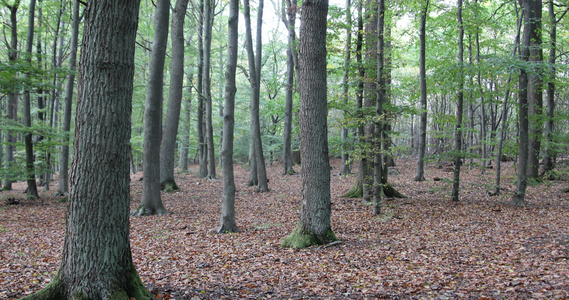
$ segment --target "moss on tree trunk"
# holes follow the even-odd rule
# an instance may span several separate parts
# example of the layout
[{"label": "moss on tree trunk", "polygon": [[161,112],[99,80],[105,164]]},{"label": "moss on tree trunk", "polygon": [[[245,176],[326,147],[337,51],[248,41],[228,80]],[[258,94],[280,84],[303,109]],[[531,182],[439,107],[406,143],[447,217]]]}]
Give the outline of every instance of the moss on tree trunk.
[{"label": "moss on tree trunk", "polygon": [[179,188],[175,181],[173,180],[169,180],[162,183],[161,184],[161,190],[168,193],[173,192],[179,190]]},{"label": "moss on tree trunk", "polygon": [[343,195],[342,196],[342,197],[347,198],[362,198],[363,196],[363,187],[362,182],[358,179],[357,179],[354,185],[348,192]]},{"label": "moss on tree trunk", "polygon": [[383,185],[383,192],[386,198],[407,198],[406,196],[402,194],[394,188],[391,184],[387,183]]},{"label": "moss on tree trunk", "polygon": [[146,205],[139,205],[135,210],[130,213],[131,216],[141,216],[160,215],[158,216],[164,215],[168,215],[169,213],[167,210],[163,209],[156,209]]},{"label": "moss on tree trunk", "polygon": [[289,248],[303,249],[311,246],[328,244],[332,242],[338,241],[338,239],[331,229],[328,229],[325,234],[320,236],[316,234],[303,229],[298,225],[294,231],[288,236],[284,239],[281,245],[282,247]]}]

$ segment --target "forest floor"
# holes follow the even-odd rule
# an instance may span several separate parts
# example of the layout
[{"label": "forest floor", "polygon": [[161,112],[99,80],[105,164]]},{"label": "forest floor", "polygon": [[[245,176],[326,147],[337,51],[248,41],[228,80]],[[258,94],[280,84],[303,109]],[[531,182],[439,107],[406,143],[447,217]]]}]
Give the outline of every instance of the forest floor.
[{"label": "forest floor", "polygon": [[[143,282],[156,299],[386,299],[557,299],[569,297],[569,195],[560,191],[568,185],[567,181],[550,181],[528,188],[526,208],[514,207],[508,204],[514,190],[514,166],[507,162],[502,177],[502,195],[492,197],[487,193],[492,190],[495,173],[491,168],[482,176],[479,169],[462,168],[460,202],[450,202],[452,172],[427,165],[425,182],[415,182],[415,161],[400,159],[389,181],[408,198],[387,200],[381,216],[372,215],[372,207],[359,200],[340,197],[351,188],[356,176],[337,176],[340,161],[332,159],[332,226],[342,244],[326,247],[320,246],[302,250],[280,248],[281,240],[292,231],[298,218],[301,196],[301,175],[281,177],[282,165],[268,167],[270,193],[256,193],[254,187],[246,187],[248,171],[236,165],[236,220],[242,232],[233,234],[215,234],[219,221],[223,182],[196,178],[197,166],[193,166],[188,174],[178,174],[176,179],[182,191],[162,195],[165,206],[172,214],[165,216],[131,217],[131,243],[134,262]],[[56,273],[60,262],[64,233],[64,218],[66,205],[46,191],[41,201],[29,202],[23,199],[24,183],[18,183],[14,191],[0,193],[0,299],[20,298],[45,286]],[[142,193],[141,173],[132,176],[132,209],[139,203]],[[15,198],[20,204],[8,205],[9,198]]]}]

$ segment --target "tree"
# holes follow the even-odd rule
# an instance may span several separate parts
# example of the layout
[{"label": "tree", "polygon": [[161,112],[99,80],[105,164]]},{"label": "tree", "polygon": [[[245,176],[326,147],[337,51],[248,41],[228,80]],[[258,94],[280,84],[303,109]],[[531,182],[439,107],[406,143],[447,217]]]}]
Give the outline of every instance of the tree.
[{"label": "tree", "polygon": [[150,299],[150,295],[144,287],[133,264],[129,239],[129,206],[130,196],[129,173],[129,143],[131,132],[131,117],[133,85],[135,41],[140,1],[136,0],[100,0],[90,1],[85,11],[86,20],[80,61],[76,131],[70,193],[62,260],[58,273],[45,288],[24,299],[58,300],[63,299]]},{"label": "tree", "polygon": [[239,231],[235,220],[235,189],[233,163],[234,118],[236,83],[236,70],[238,55],[237,56],[238,42],[238,26],[239,4],[239,0],[231,0],[228,23],[227,64],[225,74],[225,96],[223,132],[224,136],[221,154],[223,158],[222,160],[223,176],[223,197],[221,219],[221,224],[218,233],[233,232]]},{"label": "tree", "polygon": [[[519,138],[518,169],[516,191],[511,200],[512,204],[518,206],[525,206],[525,195],[527,187],[528,168],[530,152],[529,137],[529,110],[530,74],[524,65],[520,70],[519,82],[518,115]],[[525,62],[530,62],[531,52],[530,48],[535,41],[532,41],[538,29],[538,23],[542,24],[536,19],[537,15],[541,16],[541,0],[520,0],[523,17],[523,30],[522,43],[520,49],[520,59]]]},{"label": "tree", "polygon": [[427,117],[428,112],[427,101],[426,64],[425,66],[426,44],[426,21],[428,13],[429,4],[429,0],[423,2],[423,9],[421,13],[419,36],[420,36],[420,55],[419,59],[420,63],[419,69],[420,77],[420,101],[421,109],[420,122],[418,146],[417,159],[417,172],[414,181],[425,181],[424,172],[424,161],[426,149]]},{"label": "tree", "polygon": [[384,163],[382,151],[382,141],[384,125],[384,114],[383,105],[386,100],[386,93],[385,66],[384,62],[385,52],[385,37],[384,33],[385,25],[385,0],[378,0],[377,33],[377,65],[376,112],[375,116],[373,140],[374,148],[373,165],[374,169],[373,174],[374,174],[373,197],[374,201],[373,208],[373,214],[377,215],[381,213],[381,202],[383,191],[383,184],[382,180],[383,174],[383,165]]},{"label": "tree", "polygon": [[206,178],[208,174],[208,157],[206,137],[205,115],[204,117],[205,109],[205,100],[203,94],[203,87],[204,79],[203,81],[204,67],[204,33],[203,35],[204,27],[204,2],[207,0],[200,0],[198,9],[199,13],[198,18],[198,47],[197,80],[197,89],[198,103],[197,120],[198,142],[199,168],[199,178]]},{"label": "tree", "polygon": [[205,118],[206,130],[206,135],[208,171],[207,179],[216,179],[215,160],[215,151],[213,134],[212,113],[211,77],[210,73],[211,59],[211,53],[212,31],[214,14],[213,9],[212,0],[205,0],[204,13],[204,34],[203,38],[204,42],[203,85],[203,94],[206,108],[205,110],[206,114]]},{"label": "tree", "polygon": [[[20,4],[20,0],[15,0],[13,4],[11,5],[4,1],[3,2],[10,12],[10,42],[7,46],[8,50],[8,59],[10,65],[14,65],[18,58],[18,40],[17,17],[17,12]],[[9,168],[13,168],[15,163],[14,153],[15,149],[16,136],[12,131],[8,130],[5,136],[6,141],[5,152],[5,166]],[[18,102],[17,92],[13,90],[8,93],[8,101],[6,109],[6,118],[14,122],[17,120]],[[4,179],[2,190],[12,190],[12,175],[7,174]]]},{"label": "tree", "polygon": [[290,175],[295,173],[292,160],[292,125],[293,103],[293,97],[295,89],[294,79],[295,77],[295,71],[298,67],[298,53],[296,47],[296,37],[295,28],[297,5],[297,1],[286,0],[286,9],[283,1],[282,19],[288,31],[287,44],[287,84],[285,104],[284,125],[283,165],[284,169],[283,175],[288,174]]},{"label": "tree", "polygon": [[184,69],[184,44],[185,42],[183,33],[184,23],[187,8],[188,0],[177,0],[173,11],[171,39],[172,39],[172,49],[170,71],[170,80],[169,99],[162,142],[160,152],[160,185],[162,190],[171,191],[179,189],[174,178],[174,162],[176,146],[176,139],[178,132],[183,89]]},{"label": "tree", "polygon": [[256,174],[255,178],[251,176],[249,184],[252,185],[257,184],[259,192],[265,192],[269,191],[260,130],[259,110],[260,90],[260,78],[262,47],[262,43],[261,39],[262,35],[262,26],[263,0],[259,1],[257,21],[256,53],[253,52],[251,28],[250,15],[250,9],[249,0],[244,0],[244,16],[246,28],[246,46],[248,55],[249,69],[249,78],[251,86],[250,105],[251,137],[252,149],[251,169],[256,168],[251,172]]},{"label": "tree", "polygon": [[143,168],[144,172],[143,183],[143,192],[141,204],[132,214],[139,216],[153,215],[156,214],[161,215],[169,213],[164,207],[161,199],[160,190],[160,149],[162,130],[162,101],[164,69],[169,26],[169,16],[170,0],[159,0],[156,7],[155,30],[150,63],[149,77],[145,104],[144,131],[144,151]]},{"label": "tree", "polygon": [[459,66],[458,83],[457,103],[456,112],[456,123],[454,135],[455,145],[453,181],[452,196],[452,201],[459,201],[460,171],[462,160],[462,124],[464,89],[464,81],[463,66],[464,60],[463,56],[464,46],[463,39],[464,41],[464,31],[462,15],[462,0],[458,0],[457,5],[457,17],[459,29],[458,50],[458,62]]},{"label": "tree", "polygon": [[69,159],[69,136],[70,132],[72,103],[75,81],[76,60],[78,43],[79,27],[79,0],[73,0],[72,24],[72,28],[70,46],[70,50],[68,66],[69,71],[65,87],[64,101],[63,124],[62,128],[63,134],[60,158],[60,168],[58,186],[56,194],[59,195],[67,195],[69,187],[68,183]]},{"label": "tree", "polygon": [[302,201],[299,221],[296,228],[283,242],[283,247],[303,248],[318,244],[325,244],[338,240],[331,228],[330,175],[330,169],[328,153],[327,126],[327,103],[326,58],[326,37],[328,0],[309,0],[303,2],[302,7],[303,17],[301,21],[299,44],[299,78],[300,106],[299,117],[302,171]]},{"label": "tree", "polygon": [[[351,23],[352,25],[351,6],[351,0],[346,0],[346,42],[344,50],[346,54],[344,60],[344,72],[342,80],[342,92],[345,104],[347,107],[349,98],[348,94],[349,90],[349,74],[351,55],[351,34],[352,30]],[[351,174],[350,166],[349,161],[349,154],[347,149],[342,149],[341,157],[342,161],[340,173],[342,175]],[[348,129],[345,125],[342,128],[342,141],[344,148],[347,142],[348,138]]]},{"label": "tree", "polygon": [[[24,90],[23,103],[24,126],[27,127],[28,132],[24,134],[26,158],[26,170],[27,192],[29,197],[35,198],[39,198],[35,175],[35,164],[34,166],[35,157],[31,131],[32,123],[31,111],[30,94],[30,88],[28,87]],[[36,0],[31,0],[29,8],[29,16],[26,47],[26,63],[31,64],[34,30],[35,10]],[[31,75],[27,73],[24,76],[24,81]]]}]

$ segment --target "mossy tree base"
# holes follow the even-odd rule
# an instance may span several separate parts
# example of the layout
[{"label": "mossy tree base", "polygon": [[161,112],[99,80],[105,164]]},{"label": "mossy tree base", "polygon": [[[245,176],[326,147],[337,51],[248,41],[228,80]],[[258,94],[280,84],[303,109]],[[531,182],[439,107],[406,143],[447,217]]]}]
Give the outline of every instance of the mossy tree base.
[{"label": "mossy tree base", "polygon": [[75,290],[67,285],[68,291],[66,291],[66,285],[59,277],[59,273],[46,287],[33,294],[22,298],[22,300],[59,300],[63,299],[82,300],[98,299],[121,300],[128,300],[132,299],[143,300],[147,300],[152,299],[152,296],[144,286],[133,265],[132,272],[126,275],[129,279],[128,284],[129,288],[115,287],[108,291],[98,291],[98,295],[86,295],[81,291]]},{"label": "mossy tree base", "polygon": [[299,224],[291,234],[284,239],[281,245],[282,247],[289,248],[303,249],[311,246],[328,244],[334,242],[339,240],[330,228],[325,234],[321,236],[311,232],[302,229]]},{"label": "mossy tree base", "polygon": [[569,193],[569,187],[568,187],[564,189],[561,191],[564,193]]},{"label": "mossy tree base", "polygon": [[160,187],[161,189],[161,190],[167,193],[173,192],[179,190],[179,188],[175,181],[173,180],[162,182]]},{"label": "mossy tree base", "polygon": [[384,196],[387,198],[407,198],[407,197],[396,190],[391,184],[387,183],[385,185],[384,183],[383,190]]},{"label": "mossy tree base", "polygon": [[293,168],[290,168],[288,171],[283,174],[283,175],[287,176],[285,175],[293,175],[297,173]]},{"label": "mossy tree base", "polygon": [[141,205],[129,214],[131,214],[131,216],[142,216],[159,215],[159,216],[163,215],[167,215],[170,213],[165,209],[156,209],[145,205]]},{"label": "mossy tree base", "polygon": [[362,198],[363,196],[363,187],[362,182],[358,179],[357,179],[354,185],[348,192],[341,196],[344,198]]}]

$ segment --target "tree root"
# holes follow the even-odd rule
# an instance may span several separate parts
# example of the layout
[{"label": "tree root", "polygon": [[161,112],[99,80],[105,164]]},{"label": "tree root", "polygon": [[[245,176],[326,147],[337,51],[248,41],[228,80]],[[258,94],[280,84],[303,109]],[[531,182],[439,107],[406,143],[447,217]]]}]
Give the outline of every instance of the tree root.
[{"label": "tree root", "polygon": [[346,198],[362,198],[363,196],[363,187],[362,182],[358,179],[357,179],[354,185],[348,192],[341,196],[341,197]]}]

